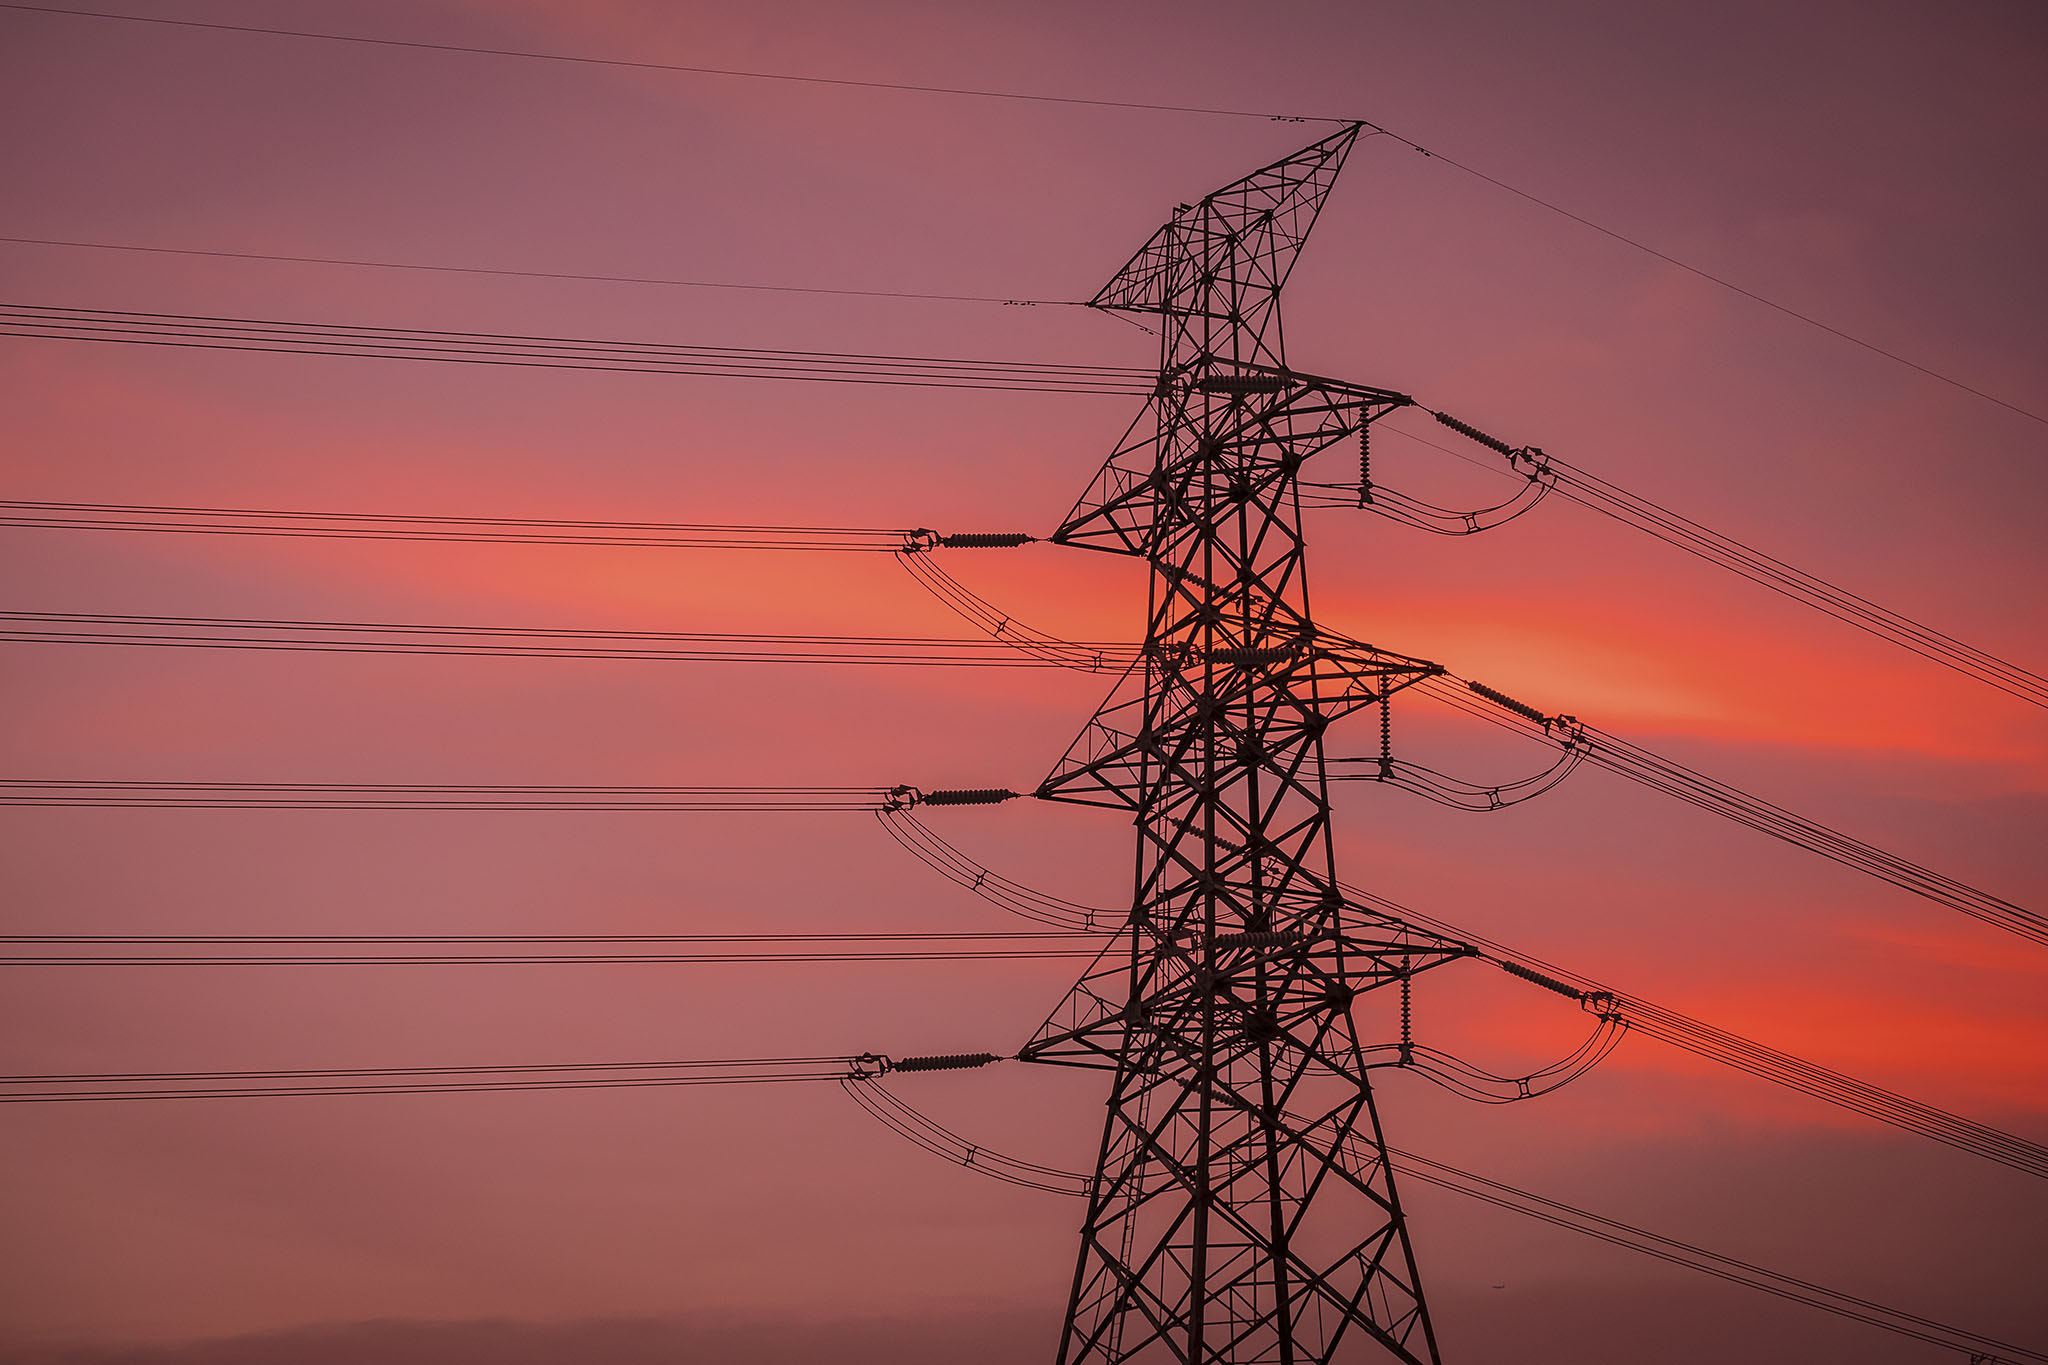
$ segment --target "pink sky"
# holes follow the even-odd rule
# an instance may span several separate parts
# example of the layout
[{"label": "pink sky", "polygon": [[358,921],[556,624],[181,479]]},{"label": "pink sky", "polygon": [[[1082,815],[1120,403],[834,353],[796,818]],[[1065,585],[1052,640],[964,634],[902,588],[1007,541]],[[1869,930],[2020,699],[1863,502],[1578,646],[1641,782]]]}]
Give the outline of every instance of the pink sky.
[{"label": "pink sky", "polygon": [[[0,1356],[25,1360],[647,1359],[1049,1360],[1079,1210],[951,1168],[899,1142],[828,1087],[9,1107],[0,1116]],[[1273,5],[1010,5],[128,0],[131,12],[675,63],[1363,117],[2023,407],[2048,411],[2041,16],[2030,6]],[[541,270],[1062,299],[1087,298],[1172,208],[1316,136],[1315,125],[925,96],[395,50],[0,11],[0,235]],[[1289,288],[1289,358],[1301,368],[1395,389],[1572,462],[2022,665],[2048,664],[2047,428],[1674,270],[1391,142],[1358,145]],[[0,435],[11,498],[386,512],[1051,530],[1131,418],[1129,399],[553,373],[0,341]],[[1311,513],[1313,602],[1327,624],[1595,722],[2029,908],[2047,907],[2048,724],[2042,714],[1557,501],[1486,537],[1439,540],[1351,512]],[[1032,785],[1101,700],[1102,679],[1053,674],[5,647],[0,763],[11,777],[276,781]],[[2048,1139],[2048,954],[1956,914],[1589,771],[1527,808],[1469,817],[1359,783],[1337,793],[1345,878],[1703,1019],[2039,1140]],[[1017,927],[910,861],[860,816],[473,815],[10,810],[0,825],[7,933],[982,930]],[[7,1074],[1015,1049],[1074,975],[1057,962],[764,967],[16,970],[0,997]],[[2040,1346],[2048,1196],[2036,1181],[1635,1038],[1579,1085],[1528,1105],[1476,1110],[1395,1075],[1381,1105],[1395,1143],[1841,1289]],[[8,532],[0,549],[11,609],[838,634],[966,633],[887,558]],[[1151,338],[1088,312],[361,270],[0,244],[0,297],[28,303],[665,341],[1145,365]],[[1448,1360],[1933,1360],[1931,1351],[1419,1190],[1413,1232]],[[900,1093],[995,1148],[1069,1167],[1092,1161],[1102,1079],[1015,1067],[899,1081]],[[1126,898],[1129,827],[1106,813],[1020,804],[930,817],[994,869],[1083,901]],[[1143,626],[1140,566],[1046,547],[946,561],[977,592],[1061,634],[1129,639]],[[1424,1035],[1502,1068],[1569,1048],[1584,1016],[1498,975],[1460,967],[1418,1000]],[[1408,757],[1489,781],[1535,771],[1543,754],[1420,700],[1395,714]],[[1388,438],[1382,477],[1438,502],[1495,490],[1469,467]]]}]

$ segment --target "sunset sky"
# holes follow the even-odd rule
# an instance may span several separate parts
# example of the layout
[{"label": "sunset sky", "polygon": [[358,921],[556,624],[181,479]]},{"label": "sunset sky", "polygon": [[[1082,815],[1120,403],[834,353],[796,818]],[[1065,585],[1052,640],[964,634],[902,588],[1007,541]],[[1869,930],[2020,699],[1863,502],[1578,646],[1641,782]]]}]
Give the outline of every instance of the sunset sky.
[{"label": "sunset sky", "polygon": [[[1363,119],[2012,406],[1991,401],[1681,270],[1382,135],[1357,144],[1284,297],[1291,362],[1396,391],[1581,467],[2022,666],[2048,671],[2048,381],[2047,19],[2038,3],[1212,3],[664,3],[654,0],[118,0],[129,14],[874,82]],[[1314,139],[1328,124],[855,88],[268,36],[0,9],[0,237],[524,271],[1032,299],[1034,306],[438,273],[0,242],[0,299],[25,304],[678,343],[1150,366],[1153,338],[1079,307],[1173,209]],[[52,1364],[386,1360],[1050,1362],[1073,1263],[1079,1206],[947,1166],[821,1085],[0,1106],[0,1360]],[[1131,420],[1137,399],[529,370],[0,339],[0,450],[8,499],[415,514],[1050,532]],[[1582,718],[2026,908],[2048,908],[2048,715],[1556,499],[1489,535],[1438,539],[1353,510],[1310,512],[1312,602],[1326,625]],[[53,780],[1034,786],[1103,698],[1104,678],[1064,672],[73,648],[0,643],[0,777]],[[1336,789],[1340,875],[1408,905],[1735,1032],[2032,1139],[2048,1142],[2048,950],[1588,768],[1539,802],[1482,817],[1360,782]],[[0,811],[0,934],[757,933],[1028,930],[918,865],[863,815],[63,810]],[[1077,975],[1057,960],[730,966],[9,967],[0,994],[5,1075],[1016,1051]],[[2048,1350],[2048,1186],[1637,1036],[1585,1080],[1531,1103],[1483,1108],[1385,1072],[1379,1107],[1395,1145],[1866,1298]],[[888,556],[132,535],[0,528],[5,610],[860,636],[969,635]],[[1404,1195],[1446,1362],[1949,1361],[1942,1353],[1418,1186]],[[1104,1077],[1015,1065],[893,1081],[896,1093],[989,1147],[1058,1167],[1093,1163]],[[1111,812],[1024,802],[925,817],[998,873],[1094,905],[1128,901],[1131,826]],[[1135,639],[1143,630],[1143,565],[1040,545],[944,558],[944,568],[1018,618],[1071,639]],[[1497,1072],[1541,1066],[1584,1036],[1570,1003],[1475,965],[1417,988],[1418,1033]],[[1402,756],[1487,783],[1536,772],[1544,751],[1419,698],[1393,717]],[[1439,504],[1497,501],[1504,481],[1391,432],[1448,437],[1408,412],[1374,448],[1380,479]],[[1363,719],[1333,729],[1332,753],[1368,753],[1378,735]]]}]

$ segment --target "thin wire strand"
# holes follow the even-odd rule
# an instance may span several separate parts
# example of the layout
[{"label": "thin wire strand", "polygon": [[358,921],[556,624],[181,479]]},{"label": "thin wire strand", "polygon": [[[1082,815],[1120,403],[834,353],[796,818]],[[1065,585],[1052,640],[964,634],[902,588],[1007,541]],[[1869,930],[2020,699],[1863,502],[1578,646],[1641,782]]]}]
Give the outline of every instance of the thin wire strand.
[{"label": "thin wire strand", "polygon": [[1130,367],[928,356],[728,347],[450,330],[400,328],[0,303],[0,335],[34,339],[259,353],[726,378],[1080,394],[1134,395],[1149,392],[1155,381],[1150,371]]},{"label": "thin wire strand", "polygon": [[[167,648],[204,648],[279,652],[378,653],[453,656],[880,665],[888,666],[1090,668],[1085,659],[1020,656],[1001,641],[967,638],[816,636],[499,627],[0,611],[0,642]],[[1101,672],[1128,666],[1134,646],[1106,644],[1085,649]]]},{"label": "thin wire strand", "polygon": [[766,549],[850,552],[894,552],[924,545],[933,533],[923,528],[784,526],[420,515],[13,500],[0,500],[0,526],[13,528],[368,540],[663,548]]},{"label": "thin wire strand", "polygon": [[175,247],[20,236],[0,236],[0,242],[24,245],[252,261],[579,282],[871,298],[982,303],[1024,307],[1087,307],[1079,301],[935,292],[847,288],[514,269]]},{"label": "thin wire strand", "polygon": [[[1986,684],[2017,699],[2048,708],[2048,677],[1978,648],[1794,566],[1736,538],[1717,532],[1656,502],[1546,453],[1540,457],[1561,496],[1577,505],[1648,534],[1652,538],[1928,660]],[[1393,434],[1527,484],[1521,473],[1395,428]]]},{"label": "thin wire strand", "polygon": [[[1292,114],[1231,108],[1051,95],[1041,93],[875,81],[570,55],[527,50],[384,38],[5,2],[0,9],[81,18],[144,23],[183,28],[406,49],[849,88],[1061,105],[1340,125],[1353,123],[1546,211],[1852,345],[2032,421],[2048,426],[2047,417],[1732,281],[1492,175],[1464,161],[1427,148],[1411,138],[1370,120]],[[1013,302],[989,296],[971,299],[978,302]],[[889,291],[831,291],[888,295]]]},{"label": "thin wire strand", "polygon": [[1683,260],[1634,237],[1605,226],[1542,197],[1500,179],[1458,159],[1429,150],[1409,138],[1375,123],[1364,124],[1427,158],[1435,160],[1520,199],[1707,282],[1906,368],[2039,424],[2048,425],[2048,416],[2007,400],[1866,339]]},{"label": "thin wire strand", "polygon": [[[2048,1361],[2047,1355],[1824,1286],[1580,1209],[1401,1149],[1387,1147],[1387,1158],[1402,1175],[1615,1245],[1895,1333],[1945,1347],[2001,1353],[1993,1359]],[[873,1117],[921,1149],[991,1178],[1072,1197],[1087,1196],[1095,1181],[1086,1173],[1026,1162],[975,1143],[912,1107],[871,1076],[841,1081],[842,1089]],[[1345,1150],[1363,1170],[1379,1160],[1373,1149],[1353,1141]]]},{"label": "thin wire strand", "polygon": [[291,954],[55,954],[0,956],[0,968],[65,967],[424,967],[538,965],[567,966],[611,966],[634,965],[684,966],[1092,960],[1100,948],[1037,948],[838,951],[601,954],[597,953]]},{"label": "thin wire strand", "polygon": [[0,9],[256,35],[339,42],[382,47],[524,59],[584,65],[910,93],[994,99],[1047,104],[1193,114],[1287,122],[1349,123],[1353,120],[1215,107],[1064,96],[1027,92],[863,80],[585,56],[527,50],[388,38],[64,8],[7,2]]},{"label": "thin wire strand", "polygon": [[[2048,1178],[2048,1146],[1867,1083],[1698,1020],[1344,881],[1338,887],[1353,904],[1397,924],[1418,926],[1443,938],[1478,948],[1495,965],[1508,964],[1566,983],[1592,997],[1606,997],[1632,1030],[1802,1094],[2038,1177]],[[978,897],[1024,918],[1074,928],[1114,930],[1125,912],[1058,900],[990,872],[916,819],[914,810],[880,814],[883,827],[927,864]],[[915,846],[900,831],[915,832]]]}]

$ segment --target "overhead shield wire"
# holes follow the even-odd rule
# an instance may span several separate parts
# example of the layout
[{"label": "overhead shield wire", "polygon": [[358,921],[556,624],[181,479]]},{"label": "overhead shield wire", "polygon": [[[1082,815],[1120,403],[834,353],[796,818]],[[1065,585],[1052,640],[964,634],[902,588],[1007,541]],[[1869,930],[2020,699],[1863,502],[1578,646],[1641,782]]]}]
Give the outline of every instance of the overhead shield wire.
[{"label": "overhead shield wire", "polygon": [[[1364,119],[1169,103],[738,69],[239,24],[38,5],[12,0],[0,8],[23,13],[149,24],[203,31],[479,56],[931,96],[980,99],[1042,105],[1163,112],[1295,123],[1354,124],[1367,137],[1383,137],[1559,217],[1833,337],[2036,423],[2048,424],[2048,417],[1732,281],[1486,172],[1458,158],[1434,150],[1382,124]],[[994,297],[859,290],[794,290],[790,291],[1014,303],[1041,302]],[[43,244],[145,250],[111,244],[49,241]],[[626,282],[660,284],[699,284],[685,281],[635,280]],[[546,272],[506,271],[493,273],[555,277]],[[382,265],[388,263],[323,261],[331,264]],[[235,256],[255,253],[208,252],[195,254]]]}]

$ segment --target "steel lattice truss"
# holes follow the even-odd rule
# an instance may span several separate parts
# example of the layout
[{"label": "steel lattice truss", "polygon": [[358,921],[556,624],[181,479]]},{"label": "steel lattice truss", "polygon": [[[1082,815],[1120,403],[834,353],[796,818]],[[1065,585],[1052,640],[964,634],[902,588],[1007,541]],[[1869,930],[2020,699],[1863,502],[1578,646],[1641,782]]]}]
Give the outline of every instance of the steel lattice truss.
[{"label": "steel lattice truss", "polygon": [[1139,828],[1134,906],[1128,935],[1093,968],[1022,1053],[1027,1060],[1114,1068],[1105,1132],[1092,1188],[1059,1361],[1306,1362],[1438,1358],[1379,1124],[1354,1009],[1361,995],[1470,952],[1464,946],[1346,906],[1335,877],[1322,747],[1328,724],[1438,670],[1316,629],[1309,612],[1296,477],[1305,459],[1410,399],[1290,371],[1282,348],[1278,296],[1358,129],[1353,126],[1178,210],[1093,302],[1161,319],[1162,360],[1156,393],[1054,539],[1146,559],[1152,567],[1145,651],[1038,792],[1041,797],[1130,809]]}]

